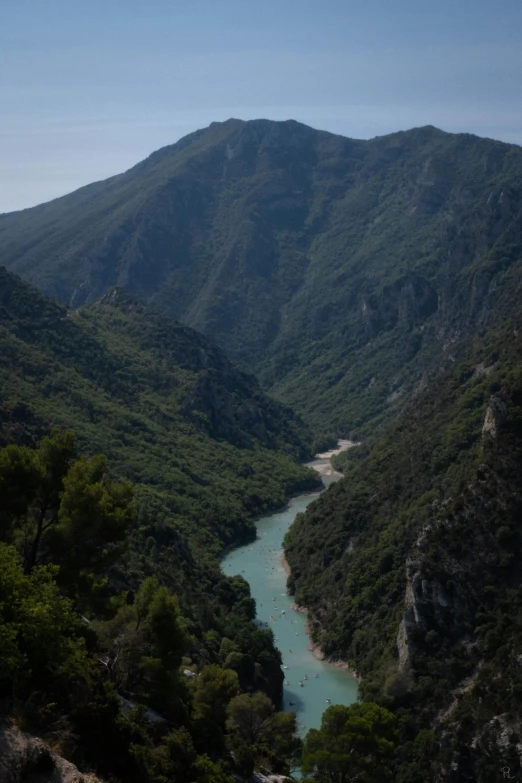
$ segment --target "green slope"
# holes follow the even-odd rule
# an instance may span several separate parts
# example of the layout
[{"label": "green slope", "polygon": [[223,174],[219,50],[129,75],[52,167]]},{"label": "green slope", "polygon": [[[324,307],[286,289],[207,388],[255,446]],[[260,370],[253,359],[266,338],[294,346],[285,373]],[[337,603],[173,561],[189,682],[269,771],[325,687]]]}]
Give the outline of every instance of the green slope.
[{"label": "green slope", "polygon": [[137,483],[143,525],[153,518],[155,526],[168,525],[196,546],[213,555],[232,542],[253,534],[253,516],[283,504],[287,493],[315,483],[313,475],[294,461],[307,455],[307,430],[290,410],[267,398],[253,378],[237,370],[212,343],[194,331],[148,309],[117,288],[91,307],[75,312],[49,300],[6,271],[0,269],[0,430],[3,441],[30,441],[55,426],[76,430],[82,452],[107,454],[116,473]]},{"label": "green slope", "polygon": [[[318,486],[317,476],[295,461],[308,455],[308,431],[301,421],[287,408],[265,396],[254,378],[236,369],[209,339],[150,309],[120,289],[111,289],[99,302],[75,312],[55,303],[0,267],[0,604],[0,637],[2,641],[0,676],[0,738],[4,747],[5,729],[13,720],[85,771],[97,770],[104,780],[146,783],[233,780],[232,773],[261,754],[265,766],[284,772],[294,748],[299,748],[293,716],[270,716],[273,737],[269,749],[248,750],[237,763],[228,752],[227,742],[240,742],[226,724],[228,703],[240,692],[255,695],[266,717],[281,703],[283,674],[272,631],[258,628],[247,582],[241,577],[226,578],[220,571],[218,556],[225,546],[255,536],[254,516],[283,504],[289,492]],[[111,476],[133,481],[135,502],[121,524],[130,524],[123,542],[114,534],[116,513],[100,489],[108,484],[85,460],[69,465],[60,457],[60,437],[35,455],[32,449],[52,427],[75,429],[81,458],[101,451],[108,456]],[[52,757],[40,744],[25,772],[52,771]],[[24,571],[29,540],[44,565]],[[83,487],[76,465],[93,478]],[[74,472],[65,512],[66,482]],[[113,490],[128,503],[129,493],[121,488]],[[82,558],[84,548],[101,556]]]},{"label": "green slope", "polygon": [[286,556],[292,570],[291,585],[298,603],[310,608],[313,637],[330,657],[348,659],[362,676],[362,696],[393,709],[401,721],[401,744],[394,781],[408,783],[418,780],[491,781],[502,766],[518,763],[517,743],[522,733],[520,646],[522,639],[521,571],[522,495],[519,487],[522,464],[522,344],[518,328],[495,331],[475,342],[466,362],[431,383],[407,408],[385,437],[351,452],[341,460],[346,476],[298,517],[285,540]]},{"label": "green slope", "polygon": [[428,369],[448,367],[458,355],[460,342],[499,317],[507,317],[518,300],[521,248],[521,193],[522,151],[518,147],[472,136],[448,134],[429,126],[366,141],[355,141],[289,122],[231,120],[215,124],[155,153],[128,172],[33,209],[0,216],[0,261],[48,293],[76,305],[97,299],[109,287],[118,284],[215,339],[233,359],[257,374],[263,385],[307,417],[317,432],[364,433],[397,413]]}]

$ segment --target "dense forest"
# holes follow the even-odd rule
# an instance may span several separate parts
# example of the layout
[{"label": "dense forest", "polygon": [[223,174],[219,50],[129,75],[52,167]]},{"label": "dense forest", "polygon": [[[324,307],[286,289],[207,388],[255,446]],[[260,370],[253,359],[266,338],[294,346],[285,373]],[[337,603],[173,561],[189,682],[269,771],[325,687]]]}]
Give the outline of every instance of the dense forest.
[{"label": "dense forest", "polygon": [[[301,745],[295,734],[295,714],[275,713],[282,680],[280,654],[274,649],[272,632],[257,629],[252,620],[256,611],[243,578],[227,579],[213,568],[176,549],[176,541],[156,540],[156,552],[141,556],[132,539],[138,515],[131,483],[111,480],[105,457],[77,457],[74,435],[56,431],[35,449],[10,444],[0,451],[0,490],[3,502],[0,517],[0,640],[1,644],[0,695],[21,728],[46,739],[52,747],[84,769],[93,769],[112,780],[158,783],[168,780],[211,783],[229,783],[231,771],[249,774],[256,763],[284,773]],[[28,757],[19,779],[53,770],[54,762],[49,750]],[[253,741],[245,740],[245,728],[261,716]],[[136,559],[141,570],[138,586],[133,589],[137,575]]]},{"label": "dense forest", "polygon": [[84,454],[105,453],[119,475],[136,484],[142,528],[168,529],[175,517],[175,533],[187,537],[205,552],[215,555],[226,545],[254,534],[253,516],[282,505],[288,493],[318,484],[315,475],[295,463],[310,453],[310,436],[304,424],[289,410],[264,395],[254,378],[238,371],[214,345],[194,331],[144,307],[122,291],[114,290],[90,308],[76,312],[54,303],[6,271],[0,269],[0,379],[2,390],[0,409],[0,439],[34,445],[36,437],[48,433],[50,424],[75,431]]},{"label": "dense forest", "polygon": [[[281,659],[271,632],[254,625],[255,606],[244,578],[226,578],[219,569],[218,556],[225,546],[254,537],[254,516],[282,505],[290,492],[318,486],[317,476],[294,461],[309,454],[309,435],[305,425],[286,408],[264,396],[255,379],[235,369],[217,348],[202,336],[147,308],[120,290],[112,290],[98,303],[76,313],[56,304],[4,270],[0,270],[0,443],[0,568],[1,715],[13,714],[22,730],[39,736],[82,769],[94,769],[109,780],[225,783],[233,772],[247,774],[256,763],[275,771],[287,771],[300,751],[294,716],[276,712],[282,689]],[[245,740],[245,726],[261,717],[253,742]],[[33,760],[37,769],[46,763],[43,751]]]}]

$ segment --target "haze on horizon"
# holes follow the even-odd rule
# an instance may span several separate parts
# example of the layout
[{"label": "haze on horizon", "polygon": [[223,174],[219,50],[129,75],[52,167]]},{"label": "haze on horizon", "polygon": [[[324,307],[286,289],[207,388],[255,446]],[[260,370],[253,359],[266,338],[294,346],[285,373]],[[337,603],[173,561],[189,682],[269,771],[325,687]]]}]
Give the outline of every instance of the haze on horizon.
[{"label": "haze on horizon", "polygon": [[488,0],[441,0],[437,3],[416,0],[269,0],[256,4],[239,0],[151,0],[146,4],[131,0],[46,0],[4,0],[0,17],[1,76],[0,213],[33,206],[129,168],[155,150],[215,121],[237,118],[294,119],[316,127],[359,139],[430,124],[451,132],[468,132],[522,145],[522,4],[517,0],[505,0],[497,7]]}]

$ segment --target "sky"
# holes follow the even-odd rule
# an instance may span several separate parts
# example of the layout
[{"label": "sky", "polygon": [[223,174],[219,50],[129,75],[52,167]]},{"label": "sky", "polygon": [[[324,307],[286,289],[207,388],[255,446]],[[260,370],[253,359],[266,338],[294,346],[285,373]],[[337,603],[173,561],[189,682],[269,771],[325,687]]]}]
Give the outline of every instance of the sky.
[{"label": "sky", "polygon": [[156,150],[211,122],[237,118],[295,119],[312,126],[355,138],[369,138],[430,123],[450,132],[468,132],[522,145],[522,0],[271,0],[0,0],[0,213],[29,207],[125,170]]}]

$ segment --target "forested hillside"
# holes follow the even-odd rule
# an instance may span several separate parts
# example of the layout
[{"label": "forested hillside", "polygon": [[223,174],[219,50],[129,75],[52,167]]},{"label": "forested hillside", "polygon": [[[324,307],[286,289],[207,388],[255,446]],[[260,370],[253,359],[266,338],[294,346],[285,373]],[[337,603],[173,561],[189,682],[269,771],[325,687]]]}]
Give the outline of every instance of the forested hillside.
[{"label": "forested hillside", "polygon": [[[91,307],[72,312],[48,299],[5,270],[0,270],[0,574],[0,746],[13,774],[48,773],[55,763],[48,747],[109,779],[155,783],[174,778],[181,783],[230,783],[232,771],[246,773],[258,762],[275,771],[285,771],[301,746],[295,735],[295,715],[275,714],[282,688],[281,660],[271,632],[254,625],[255,607],[244,579],[223,577],[217,559],[224,546],[255,536],[254,515],[283,504],[289,492],[318,485],[317,477],[295,461],[308,454],[308,430],[291,411],[266,397],[253,378],[237,370],[213,344],[199,334],[149,309],[116,288]],[[245,744],[242,727],[247,715],[263,717],[255,741]],[[44,738],[48,745],[14,735],[2,725],[9,717],[25,730]]]},{"label": "forested hillside", "polygon": [[[213,561],[196,558],[172,528],[165,525],[147,530],[141,525],[131,483],[111,480],[111,466],[103,455],[78,458],[74,434],[55,432],[34,449],[11,444],[0,450],[0,628],[0,776],[7,781],[62,779],[57,772],[72,761],[84,772],[94,770],[107,781],[202,783],[231,783],[233,773],[249,774],[256,762],[276,771],[286,771],[300,748],[294,714],[276,714],[282,684],[281,661],[270,631],[258,629],[253,622],[255,607],[243,578],[226,579]],[[243,734],[245,716],[263,721],[252,743],[246,744]],[[66,780],[82,780],[77,771]]]},{"label": "forested hillside", "polygon": [[517,326],[476,342],[467,362],[435,381],[411,403],[385,437],[354,450],[340,460],[346,476],[297,518],[285,541],[286,555],[292,570],[290,584],[298,603],[310,609],[314,639],[329,657],[347,659],[362,677],[361,695],[394,711],[400,722],[401,737],[393,779],[399,783],[419,781],[491,781],[503,766],[520,767],[522,671],[520,664],[521,627],[522,421],[522,343]]},{"label": "forested hillside", "polygon": [[169,526],[215,555],[227,544],[253,534],[252,516],[283,504],[286,494],[302,487],[315,485],[313,475],[294,463],[308,454],[307,428],[289,410],[266,397],[253,378],[237,370],[214,345],[194,331],[152,311],[117,289],[109,293],[97,304],[76,312],[54,303],[6,271],[0,269],[0,334],[1,436],[4,442],[34,443],[53,426],[75,430],[83,454],[107,453],[116,474],[139,484],[138,492],[142,525]]},{"label": "forested hillside", "polygon": [[511,314],[519,298],[522,152],[517,146],[425,127],[365,141],[352,140],[289,122],[231,120],[214,124],[156,152],[128,172],[33,209],[0,216],[0,261],[45,291],[75,306],[96,300],[111,286],[120,285],[215,339],[231,358],[256,373],[263,385],[306,417],[317,433],[367,435],[375,425],[394,417],[430,368],[447,368],[459,355],[462,340]]}]

